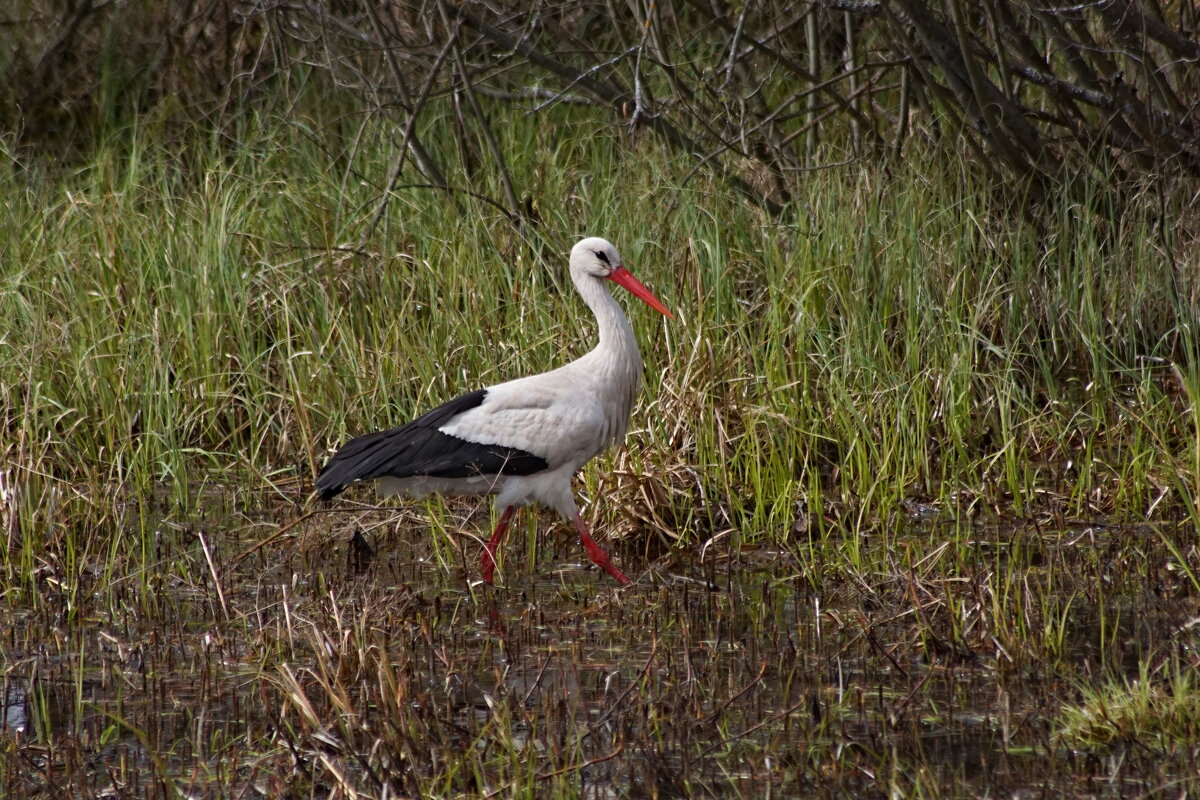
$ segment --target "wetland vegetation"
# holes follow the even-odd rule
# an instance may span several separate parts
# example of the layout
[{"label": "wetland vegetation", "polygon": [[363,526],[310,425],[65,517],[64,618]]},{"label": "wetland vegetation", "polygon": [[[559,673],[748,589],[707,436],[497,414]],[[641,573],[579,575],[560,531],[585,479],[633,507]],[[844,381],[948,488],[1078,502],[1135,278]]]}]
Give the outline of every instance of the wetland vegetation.
[{"label": "wetland vegetation", "polygon": [[[1199,795],[1200,495],[1200,255],[1192,182],[1167,170],[1132,181],[1120,157],[1057,174],[1050,193],[980,165],[969,128],[908,140],[902,153],[862,149],[850,126],[828,122],[782,196],[758,173],[705,169],[671,137],[633,130],[604,106],[410,85],[411,129],[347,91],[334,72],[296,58],[262,92],[198,120],[158,95],[130,108],[102,94],[62,137],[16,129],[0,137],[0,598],[0,793],[5,796],[224,797],[1106,797]],[[571,528],[531,514],[511,537],[496,589],[479,583],[478,554],[490,524],[488,503],[378,501],[366,487],[327,507],[312,499],[312,476],[333,447],[353,434],[400,423],[454,393],[556,365],[590,348],[591,320],[566,280],[566,250],[587,233],[609,237],[677,319],[628,306],[648,370],[626,445],[591,464],[580,478],[588,522],[634,583],[622,589],[581,561]],[[478,57],[473,43],[443,52],[435,70]],[[952,112],[933,108],[925,125],[956,130]]]}]

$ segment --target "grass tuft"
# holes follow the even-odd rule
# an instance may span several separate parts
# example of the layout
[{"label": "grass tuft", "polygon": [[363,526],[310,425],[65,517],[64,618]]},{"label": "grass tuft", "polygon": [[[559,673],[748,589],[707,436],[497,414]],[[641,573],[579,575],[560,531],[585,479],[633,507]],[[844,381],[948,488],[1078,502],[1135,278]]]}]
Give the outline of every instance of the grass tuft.
[{"label": "grass tuft", "polygon": [[1062,707],[1055,724],[1055,739],[1066,747],[1096,749],[1112,747],[1118,744],[1135,745],[1155,751],[1193,752],[1200,747],[1200,689],[1193,667],[1179,665],[1152,670],[1143,663],[1136,678],[1114,680],[1099,686],[1081,687],[1082,701]]}]

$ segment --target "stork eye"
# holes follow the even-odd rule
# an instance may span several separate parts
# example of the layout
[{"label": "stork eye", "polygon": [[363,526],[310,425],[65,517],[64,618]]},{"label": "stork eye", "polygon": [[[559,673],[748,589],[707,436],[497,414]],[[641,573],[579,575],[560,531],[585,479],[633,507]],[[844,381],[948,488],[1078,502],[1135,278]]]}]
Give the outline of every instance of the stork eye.
[{"label": "stork eye", "polygon": [[604,263],[604,264],[609,265],[609,260],[607,256],[604,251],[594,251],[594,253],[598,259]]}]

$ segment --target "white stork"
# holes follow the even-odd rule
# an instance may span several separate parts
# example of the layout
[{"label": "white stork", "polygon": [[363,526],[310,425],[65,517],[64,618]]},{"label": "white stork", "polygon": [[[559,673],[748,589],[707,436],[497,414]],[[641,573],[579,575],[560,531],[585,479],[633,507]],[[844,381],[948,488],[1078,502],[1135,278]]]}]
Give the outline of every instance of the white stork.
[{"label": "white stork", "polygon": [[382,494],[406,494],[417,497],[433,492],[461,495],[494,494],[500,518],[482,553],[482,576],[491,585],[498,548],[516,507],[536,502],[549,506],[574,523],[590,559],[623,585],[629,580],[593,539],[576,506],[571,486],[572,477],[585,463],[624,436],[643,367],[634,333],[620,306],[609,293],[605,281],[612,280],[667,317],[674,315],[624,267],[616,248],[602,237],[585,238],[572,248],[569,264],[572,282],[596,317],[600,343],[585,356],[551,371],[510,381],[463,395],[398,428],[357,437],[346,443],[322,468],[315,485],[321,499],[332,498],[354,481],[376,479]]}]

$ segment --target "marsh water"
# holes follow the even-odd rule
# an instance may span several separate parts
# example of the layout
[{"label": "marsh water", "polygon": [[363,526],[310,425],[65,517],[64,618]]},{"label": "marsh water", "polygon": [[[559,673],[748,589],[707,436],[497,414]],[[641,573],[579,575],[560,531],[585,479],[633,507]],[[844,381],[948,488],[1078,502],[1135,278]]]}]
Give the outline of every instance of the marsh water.
[{"label": "marsh water", "polygon": [[1171,560],[1194,531],[1047,517],[962,519],[930,507],[900,510],[893,520],[817,534],[795,532],[786,547],[759,546],[741,532],[725,531],[718,547],[681,547],[651,539],[608,543],[635,583],[622,589],[590,565],[568,529],[545,515],[513,532],[496,588],[479,583],[478,540],[488,524],[486,511],[405,505],[392,510],[316,511],[265,501],[242,507],[217,493],[189,515],[138,517],[144,552],[94,552],[76,584],[65,583],[50,562],[39,565],[40,603],[9,608],[3,624],[2,761],[0,784],[7,796],[318,797],[639,797],[1130,796],[1173,785],[1176,797],[1196,790],[1188,756],[1129,744],[1082,749],[1056,735],[1059,709],[1079,701],[1082,681],[1135,673],[1146,660],[1195,650],[1196,595]]}]

